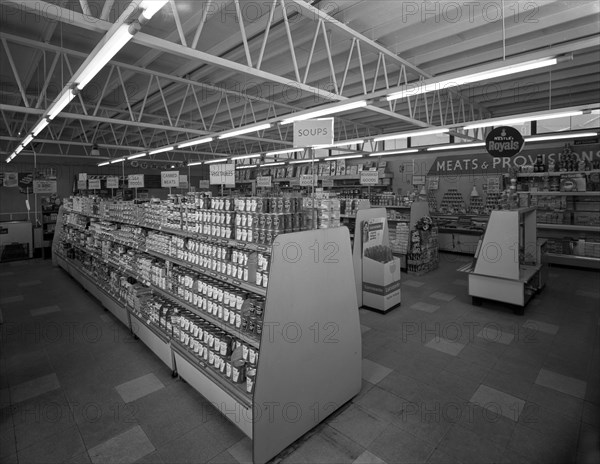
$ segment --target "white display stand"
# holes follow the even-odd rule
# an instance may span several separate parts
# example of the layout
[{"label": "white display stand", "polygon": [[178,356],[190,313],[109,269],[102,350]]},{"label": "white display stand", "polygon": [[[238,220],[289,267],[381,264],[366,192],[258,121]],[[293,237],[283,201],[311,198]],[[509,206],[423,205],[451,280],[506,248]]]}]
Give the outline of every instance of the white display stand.
[{"label": "white display stand", "polygon": [[386,218],[384,225],[383,236],[383,245],[389,246],[389,232],[387,220],[387,215],[385,207],[378,208],[374,208],[358,210],[356,215],[354,235],[354,245],[352,254],[353,258],[353,263],[355,283],[355,290],[357,297],[358,307],[362,307],[363,303],[362,292],[363,281],[362,270],[362,223],[367,220],[381,217]]},{"label": "white display stand", "polygon": [[[354,282],[349,230],[345,227],[307,231],[278,235],[271,247],[270,276],[267,290],[239,281],[240,287],[266,295],[261,341],[221,324],[221,328],[259,350],[254,393],[249,395],[242,384],[233,384],[210,368],[176,340],[143,322],[122,303],[99,287],[87,273],[60,252],[60,242],[65,209],[61,208],[54,243],[53,259],[127,326],[169,367],[198,391],[214,406],[252,440],[253,461],[258,464],[267,462],[359,393],[362,383],[362,351],[360,323]],[[154,292],[173,301],[210,322],[219,324],[218,320],[159,288],[149,285]],[[227,278],[166,256],[162,258],[155,253],[155,257],[173,262],[232,284]],[[169,230],[171,234],[187,237],[195,235],[188,232]],[[237,244],[231,239],[229,246],[247,247],[254,244]],[[100,259],[94,251],[78,248]]]},{"label": "white display stand", "polygon": [[488,299],[508,303],[516,306],[515,312],[522,314],[524,307],[534,294],[543,287],[542,259],[540,247],[536,235],[536,208],[522,208],[514,210],[504,210],[492,211],[486,231],[476,253],[474,269],[469,273],[469,294],[473,299],[473,304],[481,305],[481,299]]}]

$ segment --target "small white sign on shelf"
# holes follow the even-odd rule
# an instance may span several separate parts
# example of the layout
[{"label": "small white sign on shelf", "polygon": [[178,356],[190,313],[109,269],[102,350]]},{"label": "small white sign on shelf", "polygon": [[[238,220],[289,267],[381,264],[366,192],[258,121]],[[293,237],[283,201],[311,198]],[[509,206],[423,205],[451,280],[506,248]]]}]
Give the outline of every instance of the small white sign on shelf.
[{"label": "small white sign on shelf", "polygon": [[268,188],[272,187],[272,176],[258,176],[256,179],[257,183],[256,184],[257,187]]},{"label": "small white sign on shelf", "polygon": [[376,171],[366,171],[364,170],[360,172],[360,184],[363,185],[374,185],[378,184],[379,180],[379,173]]},{"label": "small white sign on shelf", "polygon": [[228,163],[226,164],[211,164],[209,170],[210,168],[210,185],[216,185],[235,186],[235,163]]},{"label": "small white sign on shelf", "polygon": [[119,178],[116,176],[107,176],[106,180],[106,184],[107,188],[119,188]]},{"label": "small white sign on shelf", "polygon": [[96,190],[101,189],[101,183],[100,179],[89,179],[88,182],[88,189],[91,190]]},{"label": "small white sign on shelf", "polygon": [[132,174],[128,176],[128,187],[131,188],[143,188],[144,186],[144,175],[142,174]]},{"label": "small white sign on shelf", "polygon": [[179,171],[161,171],[161,187],[166,188],[179,188],[180,184],[180,176]]},{"label": "small white sign on shelf", "polygon": [[300,176],[299,183],[300,186],[312,186],[316,184],[316,175],[308,174],[304,174]]}]

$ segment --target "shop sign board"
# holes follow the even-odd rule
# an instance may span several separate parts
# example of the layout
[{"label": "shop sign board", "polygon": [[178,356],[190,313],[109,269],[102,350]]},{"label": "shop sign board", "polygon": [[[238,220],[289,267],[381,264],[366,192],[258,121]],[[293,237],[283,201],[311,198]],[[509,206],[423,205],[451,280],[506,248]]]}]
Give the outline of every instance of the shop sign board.
[{"label": "shop sign board", "polygon": [[412,185],[425,185],[425,175],[413,175]]},{"label": "shop sign board", "polygon": [[77,185],[78,190],[86,190],[87,188],[87,180],[78,180]]},{"label": "shop sign board", "polygon": [[130,174],[132,175],[128,175],[128,188],[144,188],[144,174]]},{"label": "shop sign board", "polygon": [[108,176],[106,179],[106,187],[109,188],[119,188],[119,178],[116,176]]},{"label": "shop sign board", "polygon": [[187,174],[180,174],[179,177],[179,188],[185,189],[189,188],[188,178]]},{"label": "shop sign board", "polygon": [[256,185],[257,187],[268,188],[272,187],[272,176],[258,176],[256,180],[257,180],[257,184]]},{"label": "shop sign board", "polygon": [[38,194],[52,194],[57,192],[57,180],[33,180],[33,193]]},{"label": "shop sign board", "polygon": [[229,163],[225,164],[210,164],[210,185],[224,185],[228,186],[231,185],[235,185],[235,163]]},{"label": "shop sign board", "polygon": [[89,179],[88,182],[88,189],[91,190],[96,190],[101,189],[101,183],[100,179]]},{"label": "shop sign board", "polygon": [[180,180],[179,175],[179,171],[161,171],[161,187],[166,188],[179,188],[179,182]]},{"label": "shop sign board", "polygon": [[202,190],[209,189],[210,185],[210,181],[208,180],[200,180],[199,183],[199,189]]},{"label": "shop sign board", "polygon": [[439,180],[440,180],[439,176],[432,176],[428,177],[428,190],[437,190],[439,187]]},{"label": "shop sign board", "polygon": [[334,119],[332,118],[322,118],[294,122],[294,135],[293,139],[294,147],[308,147],[318,145],[331,145],[334,141],[333,127]]},{"label": "shop sign board", "polygon": [[379,173],[376,171],[370,171],[362,170],[360,173],[360,184],[363,185],[377,185],[379,181]]},{"label": "shop sign board", "polygon": [[509,126],[501,126],[493,129],[486,137],[486,149],[491,156],[495,158],[513,157],[521,152],[525,144],[524,138],[518,130]]}]

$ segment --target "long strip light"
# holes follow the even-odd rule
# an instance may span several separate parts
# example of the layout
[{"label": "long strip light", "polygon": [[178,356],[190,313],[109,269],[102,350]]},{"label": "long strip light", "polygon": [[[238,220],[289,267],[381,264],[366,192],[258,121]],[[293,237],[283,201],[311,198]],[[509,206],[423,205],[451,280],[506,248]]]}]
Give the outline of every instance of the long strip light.
[{"label": "long strip light", "polygon": [[453,144],[434,147],[427,148],[427,151],[435,151],[446,150],[457,149],[477,147],[481,147],[485,146],[485,142],[474,142],[476,143],[471,143]]},{"label": "long strip light", "polygon": [[394,139],[401,139],[411,137],[415,137],[419,136],[440,134],[449,132],[449,128],[439,128],[441,129],[436,129],[417,131],[408,132],[392,134],[378,137],[374,138],[373,141],[375,142]]},{"label": "long strip light", "polygon": [[226,162],[230,159],[228,158],[221,158],[219,159],[215,159],[203,162],[205,163],[203,164],[210,164],[217,163]]},{"label": "long strip light", "polygon": [[339,156],[334,156],[326,158],[325,160],[328,161],[334,160],[349,159],[361,158],[365,155],[359,154],[355,155]]},{"label": "long strip light", "polygon": [[156,154],[173,150],[175,148],[172,146],[165,146],[167,147],[162,147],[149,152],[149,155],[153,155]]},{"label": "long strip light", "polygon": [[119,158],[117,159],[112,160],[111,159],[110,164],[120,163],[118,162],[124,162],[125,160],[125,158]]},{"label": "long strip light", "polygon": [[265,167],[278,166],[286,164],[283,162],[274,162],[272,163],[266,163],[259,166],[261,167]]},{"label": "long strip light", "polygon": [[224,139],[241,135],[262,130],[267,129],[271,127],[271,123],[266,123],[255,126],[247,127],[230,132],[222,134],[217,137],[220,139]]},{"label": "long strip light", "polygon": [[25,138],[21,143],[22,146],[25,147],[34,139],[33,135],[30,134],[25,137]]},{"label": "long strip light", "polygon": [[265,153],[265,156],[273,156],[281,154],[286,154],[290,153],[303,152],[305,148],[293,148],[289,149],[285,149],[274,151],[272,151]]},{"label": "long strip light", "polygon": [[178,145],[178,148],[184,148],[201,144],[206,143],[213,141],[213,137],[207,137],[199,139],[198,139],[183,143]]},{"label": "long strip light", "polygon": [[236,169],[247,169],[259,167],[259,165],[242,165],[240,166],[236,166],[235,170]]},{"label": "long strip light", "polygon": [[533,136],[523,138],[527,142],[531,142],[546,141],[555,140],[570,139],[588,137],[594,137],[599,134],[596,132],[582,132],[580,133],[561,134],[542,136]]},{"label": "long strip light", "polygon": [[110,161],[106,161],[106,162],[99,163],[98,165],[99,167],[109,165],[110,163]]},{"label": "long strip light", "polygon": [[197,162],[188,163],[188,166],[194,166],[201,165],[204,163],[201,161]]},{"label": "long strip light", "polygon": [[127,157],[128,160],[130,160],[147,156],[147,153],[143,152],[145,153],[141,153],[137,154]]},{"label": "long strip light", "polygon": [[48,112],[47,117],[49,120],[53,120],[70,102],[74,98],[75,94],[73,93],[72,89],[68,89],[61,94],[60,94],[58,98],[52,103]]},{"label": "long strip light", "polygon": [[169,1],[167,0],[142,0],[140,7],[144,10],[142,15],[146,20],[150,20],[154,15],[156,13]]},{"label": "long strip light", "polygon": [[419,151],[418,149],[405,149],[401,150],[394,150],[388,151],[376,152],[369,154],[370,157],[379,156],[397,155],[404,154],[415,153]]},{"label": "long strip light", "polygon": [[490,120],[468,125],[463,128],[465,130],[475,129],[484,127],[509,125],[518,124],[535,120],[545,120],[564,117],[570,117],[582,115],[584,111],[571,111],[567,112],[563,112],[544,114],[527,116],[523,117],[504,119]]},{"label": "long strip light", "polygon": [[[299,160],[289,161],[289,164],[299,164],[310,163],[314,161],[311,159],[302,159],[304,160]],[[319,159],[315,159],[314,162],[317,162],[322,159],[321,158]]]},{"label": "long strip light", "polygon": [[389,101],[445,89],[462,85],[481,81],[541,68],[558,64],[558,58],[554,57],[535,60],[523,63],[501,67],[486,71],[451,78],[435,82],[425,84],[419,82],[407,85],[405,89],[394,93],[389,94],[386,98]]},{"label": "long strip light", "polygon": [[233,161],[240,160],[257,158],[261,157],[261,154],[251,154],[247,155],[242,155],[230,158]]},{"label": "long strip light", "polygon": [[38,135],[44,128],[48,126],[49,122],[47,118],[43,118],[35,125],[31,132],[34,137]]},{"label": "long strip light", "polygon": [[333,114],[367,106],[367,100],[361,100],[354,102],[313,111],[295,116],[290,117],[282,120],[280,124],[284,125],[299,121],[317,118],[319,117]]},{"label": "long strip light", "polygon": [[335,142],[331,144],[321,145],[315,145],[314,148],[319,149],[333,148],[334,147],[345,146],[357,144],[362,144],[366,141],[363,139],[356,139],[354,140],[350,140]]}]

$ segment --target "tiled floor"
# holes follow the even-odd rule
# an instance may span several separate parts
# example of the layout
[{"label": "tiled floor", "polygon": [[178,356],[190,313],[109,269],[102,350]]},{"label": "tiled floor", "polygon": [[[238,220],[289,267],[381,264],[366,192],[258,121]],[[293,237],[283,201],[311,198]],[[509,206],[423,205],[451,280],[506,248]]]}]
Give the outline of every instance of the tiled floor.
[{"label": "tiled floor", "polygon": [[[363,388],[358,396],[278,456],[274,462],[333,463],[538,463],[599,463],[600,391],[600,277],[597,272],[551,267],[548,287],[529,304],[524,316],[517,316],[500,304],[487,302],[481,308],[470,305],[466,274],[456,271],[467,259],[453,255],[442,255],[440,269],[421,277],[403,274],[402,306],[386,315],[360,310],[363,351]],[[0,463],[202,463],[251,463],[251,442],[185,382],[172,378],[170,370],[65,273],[52,267],[48,260],[0,264],[0,308],[2,312],[0,368]]]}]

